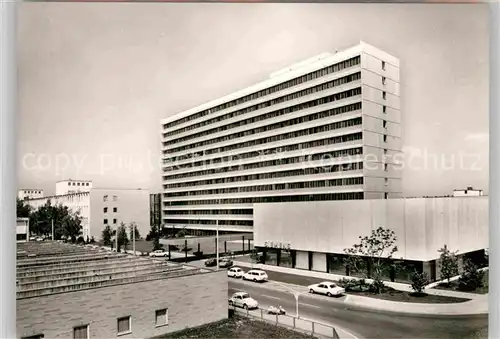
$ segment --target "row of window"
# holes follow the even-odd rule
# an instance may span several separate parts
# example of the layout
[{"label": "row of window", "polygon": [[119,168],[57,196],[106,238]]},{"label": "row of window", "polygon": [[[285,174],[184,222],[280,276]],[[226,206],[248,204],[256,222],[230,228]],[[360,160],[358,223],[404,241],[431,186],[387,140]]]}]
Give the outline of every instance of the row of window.
[{"label": "row of window", "polygon": [[[108,219],[104,219],[103,221],[104,225],[107,225],[108,223]],[[117,219],[115,219],[117,218],[113,219],[113,224],[117,224]]]},{"label": "row of window", "polygon": [[[206,125],[238,116],[264,108],[276,105],[283,102],[292,100],[318,92],[359,80],[362,74],[358,72],[353,74],[337,79],[309,88],[262,103],[224,115],[223,116],[200,123],[197,125]],[[228,130],[234,128],[260,121],[272,118],[272,116],[268,116],[265,114],[256,117],[244,120],[227,125],[196,133],[164,142],[163,145],[165,146],[178,143]],[[282,111],[280,115],[287,113],[283,112]],[[165,133],[163,137],[167,137]]]},{"label": "row of window", "polygon": [[[195,196],[200,195],[225,194],[237,193],[246,192],[253,192],[272,191],[283,190],[287,189],[285,184],[269,184],[267,185],[260,185],[241,187],[236,187],[213,189],[209,189],[196,191],[180,192],[166,193],[165,196],[170,197]],[[288,189],[295,189],[310,188],[325,187],[325,182],[329,182],[333,180],[317,180],[318,181],[313,181],[298,183],[291,183],[287,184]],[[319,171],[325,171],[325,173],[331,170],[328,168],[318,168]],[[357,185],[363,183],[353,183],[348,184],[351,185]],[[350,166],[354,168],[358,166]],[[337,172],[339,168],[337,165]],[[337,185],[331,185],[334,186],[339,186]],[[340,179],[333,179],[338,180]]]},{"label": "row of window", "polygon": [[[325,104],[355,96],[361,95],[362,88],[360,87],[339,93],[338,93],[325,97],[296,105],[297,106],[290,107],[290,110],[295,109],[296,111]],[[219,142],[231,140],[235,137],[227,136],[209,140],[169,149],[162,151],[167,154],[174,153],[190,149],[212,144],[216,142]],[[206,154],[217,153],[219,148],[208,150],[207,149]]]},{"label": "row of window", "polygon": [[223,210],[166,210],[163,214],[170,215],[252,215],[254,210],[250,209],[225,209],[227,210],[221,209]]},{"label": "row of window", "polygon": [[[132,316],[127,316],[125,317],[121,317],[117,319],[117,335],[121,335],[128,334],[132,333]],[[73,328],[73,339],[86,339],[90,338],[90,324],[78,326]],[[163,309],[155,311],[155,326],[157,327],[164,326],[168,325],[168,309]],[[44,338],[44,334],[39,334],[35,335],[23,337],[21,339],[39,339]]]},{"label": "row of window", "polygon": [[[108,207],[104,207],[103,210],[104,213],[107,213],[108,211]],[[117,211],[117,207],[114,207],[113,210],[114,213],[118,212]]]},{"label": "row of window", "polygon": [[171,128],[178,125],[219,111],[228,108],[241,104],[245,102],[259,98],[300,84],[314,79],[319,78],[338,71],[360,64],[360,56],[352,58],[324,68],[307,74],[287,81],[277,85],[262,90],[214,107],[168,123],[163,126],[165,128]]},{"label": "row of window", "polygon": [[[275,178],[294,176],[312,174],[318,173],[320,166],[316,166],[312,168],[305,168],[294,170],[276,172],[272,172],[238,176],[215,179],[202,180],[164,185],[164,189],[168,189],[184,187],[190,187],[204,185],[222,184],[226,183],[256,180],[261,180]],[[255,163],[263,166],[262,167],[287,164],[331,159],[337,157],[362,154],[362,147],[345,150],[329,152],[307,156],[301,156],[264,162]],[[334,167],[333,164],[327,167]]]},{"label": "row of window", "polygon": [[[104,195],[103,197],[103,201],[105,202],[108,201],[108,195]],[[113,201],[117,201],[118,200],[118,196],[114,195],[113,196]]]},{"label": "row of window", "polygon": [[317,201],[352,200],[360,200],[364,199],[364,192],[347,192],[345,193],[315,194],[296,195],[288,196],[261,197],[241,198],[213,199],[184,201],[165,201],[164,206],[178,206],[201,205],[228,204],[244,204],[267,203],[292,202]]},{"label": "row of window", "polygon": [[211,225],[215,225],[240,226],[253,226],[253,221],[251,220],[204,220],[198,219],[194,220],[176,219],[164,219],[164,222],[168,224],[196,224]]},{"label": "row of window", "polygon": [[249,143],[256,143],[260,144],[264,143],[280,141],[313,134],[321,133],[329,131],[341,129],[354,126],[360,126],[362,123],[362,117],[358,117],[350,119],[341,121],[323,125],[317,126],[295,131],[264,138],[246,142]]},{"label": "row of window", "polygon": [[[358,110],[361,110],[362,106],[361,102],[351,104],[344,106],[315,113],[302,117],[286,121],[285,121],[279,125],[280,123],[273,125],[278,125],[278,128],[287,126],[288,121],[289,122],[294,122],[288,124],[289,125],[293,125],[298,123],[311,121],[341,114]],[[167,163],[170,161],[180,161],[192,157],[191,153],[190,154],[173,157],[164,161]],[[202,151],[200,152],[195,152],[194,156],[203,156],[206,152]],[[224,158],[217,158],[213,160],[217,163],[216,159],[221,159],[217,162],[222,162]],[[233,156],[233,161],[235,157],[236,158],[242,158],[242,154],[237,156]],[[260,133],[256,131],[260,129],[255,129],[252,134]],[[262,153],[255,152],[253,153],[257,153],[256,157],[257,156]]]},{"label": "row of window", "polygon": [[[325,139],[318,140],[300,144],[296,144],[284,147],[287,151],[289,146],[292,150],[296,150],[295,147],[299,148],[302,144],[304,148],[313,147],[318,147],[341,143],[343,143],[362,139],[362,132],[358,132],[341,136]],[[190,177],[200,176],[237,171],[239,171],[246,168],[247,165],[242,165],[238,166],[231,166],[214,169],[204,170],[192,172],[182,173],[177,174],[173,175],[164,176],[164,180],[172,180]],[[252,166],[247,168],[256,168],[263,167],[261,162],[255,162]]]},{"label": "row of window", "polygon": [[87,182],[88,183],[72,182],[68,182],[68,186],[89,186],[89,183]]}]

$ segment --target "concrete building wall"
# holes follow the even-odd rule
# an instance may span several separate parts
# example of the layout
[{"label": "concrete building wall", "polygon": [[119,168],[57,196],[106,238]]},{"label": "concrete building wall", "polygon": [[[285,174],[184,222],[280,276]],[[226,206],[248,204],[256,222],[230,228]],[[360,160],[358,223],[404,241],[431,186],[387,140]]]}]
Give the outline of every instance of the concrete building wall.
[{"label": "concrete building wall", "polygon": [[371,231],[381,226],[395,231],[399,250],[393,257],[410,260],[425,261],[434,260],[439,256],[437,251],[446,244],[450,249],[465,253],[488,248],[488,197],[478,197],[476,198],[434,198],[371,200],[293,203],[261,204],[254,205],[254,246],[262,246],[269,241],[289,243],[293,250],[343,254],[343,250],[359,242],[358,236],[370,235]]},{"label": "concrete building wall", "polygon": [[127,229],[131,222],[136,222],[140,234],[144,237],[149,233],[150,227],[150,218],[149,191],[142,189],[100,189],[94,188],[91,192],[91,197],[90,201],[91,207],[90,232],[96,239],[100,239],[102,231],[105,226],[105,219],[112,229],[116,229],[122,222],[127,225]]},{"label": "concrete building wall", "polygon": [[[73,338],[73,327],[89,324],[90,338],[117,338],[117,318],[131,316],[131,333],[119,337],[130,338],[147,338],[164,334],[221,320],[227,318],[227,272],[218,272],[167,279],[66,293],[17,300],[17,333],[18,337],[42,334],[47,338]],[[168,309],[168,326],[155,327],[155,310]]]}]

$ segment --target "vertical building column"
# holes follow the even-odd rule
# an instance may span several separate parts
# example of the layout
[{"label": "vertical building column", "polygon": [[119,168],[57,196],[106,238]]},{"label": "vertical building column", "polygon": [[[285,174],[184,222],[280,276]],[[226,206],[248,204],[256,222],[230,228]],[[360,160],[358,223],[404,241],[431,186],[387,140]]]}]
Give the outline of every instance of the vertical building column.
[{"label": "vertical building column", "polygon": [[497,94],[500,89],[500,69],[499,65],[500,55],[500,2],[493,1],[488,4],[490,9],[489,13],[490,33],[489,49],[490,53],[489,59],[490,63],[490,74],[489,78],[490,82],[489,96],[490,100],[489,130],[489,149],[490,153],[489,166],[489,173],[491,173],[489,180],[490,189],[489,194],[489,262],[490,271],[489,276],[490,281],[489,286],[489,325],[488,332],[489,338],[500,338],[500,287],[498,283],[498,270],[500,266],[500,258],[499,253],[500,243],[500,179],[497,175],[500,171],[500,99]]},{"label": "vertical building column", "polygon": [[0,227],[1,231],[0,244],[1,275],[0,280],[0,338],[16,338],[16,232],[16,180],[16,166],[17,162],[16,155],[16,92],[17,88],[16,79],[16,1],[1,1],[0,6],[0,90],[0,201]]}]

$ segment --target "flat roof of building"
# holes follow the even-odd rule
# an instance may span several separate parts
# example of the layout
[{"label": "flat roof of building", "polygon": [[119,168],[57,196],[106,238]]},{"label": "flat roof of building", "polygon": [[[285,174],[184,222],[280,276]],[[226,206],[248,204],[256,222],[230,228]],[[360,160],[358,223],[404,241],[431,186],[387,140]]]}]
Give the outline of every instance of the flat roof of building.
[{"label": "flat roof of building", "polygon": [[394,56],[363,41],[358,41],[357,44],[337,50],[333,53],[323,53],[319,55],[294,64],[270,74],[270,77],[249,87],[239,90],[197,106],[169,116],[165,118],[161,119],[161,124],[164,125],[187,116],[203,111],[259,91],[266,88],[274,86],[281,83],[336,63],[351,57],[353,53],[356,54],[363,51],[368,52],[375,50],[384,54],[387,58],[387,62],[391,63],[399,67],[399,59]]},{"label": "flat roof of building", "polygon": [[29,242],[17,244],[17,299],[30,298],[77,291],[91,289],[163,279],[169,279],[184,276],[213,272],[212,270],[169,262],[164,259],[156,259],[113,252],[97,246],[92,247],[75,245],[58,242],[46,241],[48,242]]}]

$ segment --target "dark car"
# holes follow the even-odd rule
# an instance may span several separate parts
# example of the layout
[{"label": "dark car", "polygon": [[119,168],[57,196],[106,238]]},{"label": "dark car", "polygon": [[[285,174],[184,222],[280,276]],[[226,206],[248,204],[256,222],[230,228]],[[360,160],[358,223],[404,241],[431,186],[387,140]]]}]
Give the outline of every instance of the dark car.
[{"label": "dark car", "polygon": [[232,266],[233,266],[233,261],[229,259],[224,258],[219,260],[219,267],[222,268],[228,268]]},{"label": "dark car", "polygon": [[216,266],[217,262],[216,259],[212,258],[205,260],[205,266],[210,267]]}]

